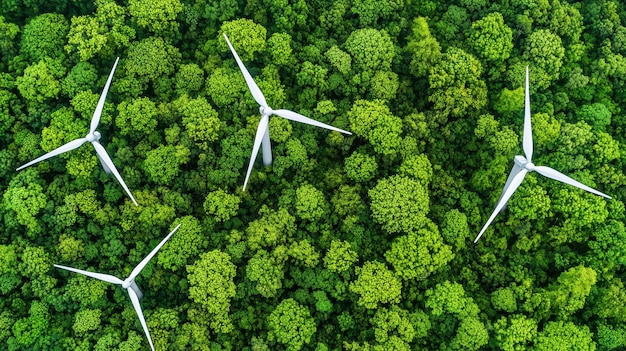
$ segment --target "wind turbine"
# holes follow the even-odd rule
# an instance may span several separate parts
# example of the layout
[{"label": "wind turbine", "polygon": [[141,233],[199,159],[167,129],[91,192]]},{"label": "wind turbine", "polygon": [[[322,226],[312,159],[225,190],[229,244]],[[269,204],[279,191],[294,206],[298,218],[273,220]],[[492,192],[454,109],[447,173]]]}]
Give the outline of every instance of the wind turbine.
[{"label": "wind turbine", "polygon": [[102,113],[107,93],[109,89],[113,76],[115,70],[119,60],[118,56],[111,71],[92,117],[89,133],[83,138],[77,139],[65,144],[34,160],[16,169],[18,171],[44,160],[77,148],[87,142],[91,142],[95,149],[98,157],[104,169],[107,174],[113,173],[116,178],[122,186],[137,207],[137,203],[103,146],[99,142],[101,135],[96,129],[99,123]]},{"label": "wind turbine", "polygon": [[143,294],[134,280],[136,277],[152,258],[171,236],[177,231],[181,224],[179,224],[151,251],[149,255],[144,258],[133,270],[129,276],[123,281],[115,276],[81,270],[65,266],[54,264],[55,267],[81,274],[110,283],[120,285],[127,290],[132,303],[141,323],[152,350],[154,351],[154,348],[149,331],[140,306],[139,301],[143,296]]},{"label": "wind turbine", "polygon": [[514,160],[514,164],[497,204],[492,214],[474,241],[476,243],[497,215],[504,207],[512,195],[519,186],[527,173],[535,171],[543,176],[574,186],[597,195],[610,199],[611,197],[579,182],[551,168],[543,166],[535,166],[532,162],[533,147],[531,123],[529,87],[529,78],[528,67],[526,67],[525,96],[525,112],[523,138],[523,149],[526,156],[515,156]]},{"label": "wind turbine", "polygon": [[352,133],[314,120],[292,111],[288,110],[274,110],[268,106],[264,96],[237,54],[225,33],[223,35],[238,65],[255,100],[260,106],[259,110],[261,114],[261,119],[258,125],[249,166],[245,179],[243,188],[244,192],[255,160],[261,145],[263,146],[263,162],[266,167],[272,164],[272,158],[269,131],[269,117],[272,115],[277,115],[286,119],[307,124],[332,130],[351,135]]}]

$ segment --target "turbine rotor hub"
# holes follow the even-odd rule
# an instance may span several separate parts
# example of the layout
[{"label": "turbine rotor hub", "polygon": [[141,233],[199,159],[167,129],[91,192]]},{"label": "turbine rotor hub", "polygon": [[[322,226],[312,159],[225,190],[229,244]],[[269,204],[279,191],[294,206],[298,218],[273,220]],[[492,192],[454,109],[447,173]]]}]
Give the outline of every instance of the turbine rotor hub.
[{"label": "turbine rotor hub", "polygon": [[132,284],[132,281],[125,280],[122,284],[122,286],[124,289],[128,289]]},{"label": "turbine rotor hub", "polygon": [[263,107],[265,106],[261,106],[259,109],[260,113],[265,116],[269,116],[273,114],[273,110],[269,106]]},{"label": "turbine rotor hub", "polygon": [[535,165],[531,162],[529,162],[524,165],[524,167],[530,172],[531,172],[535,170]]},{"label": "turbine rotor hub", "polygon": [[93,132],[95,133],[91,133],[86,136],[87,141],[92,142],[97,141],[101,138],[101,134],[97,131]]}]

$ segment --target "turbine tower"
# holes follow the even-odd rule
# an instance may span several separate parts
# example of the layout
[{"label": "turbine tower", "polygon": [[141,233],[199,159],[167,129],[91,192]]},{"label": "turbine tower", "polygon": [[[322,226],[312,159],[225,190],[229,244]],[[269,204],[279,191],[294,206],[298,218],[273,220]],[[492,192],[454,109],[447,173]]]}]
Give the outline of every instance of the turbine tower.
[{"label": "turbine tower", "polygon": [[525,110],[523,140],[523,148],[525,156],[515,156],[514,160],[514,164],[497,204],[492,214],[474,241],[476,243],[494,219],[499,212],[503,209],[507,202],[521,183],[527,173],[535,171],[544,176],[579,188],[588,192],[611,199],[611,197],[579,182],[551,168],[543,166],[537,166],[532,163],[533,147],[530,106],[529,87],[529,75],[527,66],[526,70],[525,93]]},{"label": "turbine tower", "polygon": [[152,258],[173,234],[177,231],[181,224],[179,224],[164,239],[136,266],[126,280],[123,280],[111,275],[86,271],[77,269],[70,267],[55,264],[54,267],[85,275],[99,280],[114,284],[121,285],[128,293],[135,310],[138,316],[152,350],[154,351],[154,347],[147,326],[139,301],[143,297],[143,293],[136,284],[135,279],[142,270]]},{"label": "turbine tower", "polygon": [[18,171],[52,157],[77,148],[89,141],[94,147],[98,157],[104,169],[107,174],[113,173],[116,178],[129,196],[135,205],[138,206],[136,201],[117,170],[111,159],[104,148],[99,142],[101,135],[96,129],[98,126],[102,113],[107,93],[109,89],[113,76],[115,70],[119,60],[118,56],[111,71],[92,117],[89,133],[83,138],[77,139],[65,144],[34,160],[29,162],[22,166],[16,169]]},{"label": "turbine tower", "polygon": [[243,190],[245,190],[252,168],[260,147],[262,144],[263,150],[262,156],[265,167],[271,165],[272,161],[272,157],[269,130],[269,116],[276,115],[290,120],[340,132],[346,134],[351,135],[352,133],[314,120],[292,111],[288,110],[274,110],[268,106],[264,96],[237,54],[225,33],[223,35],[238,65],[255,100],[260,106],[259,110],[261,115],[261,119],[258,125],[250,161],[246,176],[244,181]]}]

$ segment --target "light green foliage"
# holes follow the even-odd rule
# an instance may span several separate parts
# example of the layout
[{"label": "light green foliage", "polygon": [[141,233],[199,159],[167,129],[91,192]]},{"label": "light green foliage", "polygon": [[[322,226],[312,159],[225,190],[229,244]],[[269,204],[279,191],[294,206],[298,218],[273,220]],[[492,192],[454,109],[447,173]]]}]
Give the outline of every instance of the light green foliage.
[{"label": "light green foliage", "polygon": [[155,103],[149,99],[144,97],[140,97],[129,101],[123,101],[118,106],[119,115],[116,119],[116,124],[122,135],[126,135],[130,134],[137,135],[146,135],[152,133],[155,129],[157,125],[157,120],[158,112]]},{"label": "light green foliage", "polygon": [[372,99],[391,100],[395,98],[399,85],[399,81],[397,73],[386,71],[379,71],[374,74],[371,80],[369,89],[371,94],[369,94]]},{"label": "light green foliage", "polygon": [[400,301],[402,285],[400,279],[382,263],[377,261],[368,261],[361,267],[356,269],[357,279],[349,284],[350,291],[359,295],[358,304],[368,309],[376,309],[380,304],[399,303]]},{"label": "light green foliage", "polygon": [[432,166],[427,156],[423,154],[417,155],[411,155],[405,158],[402,163],[397,173],[404,176],[409,176],[413,178],[422,184],[422,185],[427,186],[431,181],[433,173]]},{"label": "light green foliage", "polygon": [[29,175],[32,176],[33,170],[30,174],[24,173],[22,177],[17,177],[13,179],[4,193],[3,196],[2,208],[13,211],[17,216],[17,222],[25,226],[34,233],[40,231],[41,229],[36,217],[45,206],[47,199],[42,186],[37,183],[29,181]]},{"label": "light green foliage", "polygon": [[261,217],[254,221],[250,222],[246,230],[246,234],[248,237],[248,244],[251,249],[255,250],[264,247],[272,247],[286,242],[287,238],[294,234],[296,230],[295,219],[287,210],[281,208],[277,211],[273,211],[265,207],[260,211]]},{"label": "light green foliage", "polygon": [[178,94],[181,95],[190,94],[199,91],[202,87],[204,83],[204,72],[201,67],[194,63],[190,63],[188,64],[184,64],[179,66],[176,73],[174,80],[174,86]]},{"label": "light green foliage", "polygon": [[165,268],[177,271],[182,267],[186,265],[191,258],[195,258],[204,246],[206,232],[203,231],[199,220],[192,216],[184,216],[178,222],[181,226],[178,230],[169,240],[168,244],[162,247],[157,259],[159,264]]},{"label": "light green foliage", "polygon": [[292,38],[290,34],[284,33],[274,33],[267,41],[267,48],[272,58],[272,63],[275,65],[286,65],[293,61],[292,50],[291,46],[292,44]]},{"label": "light green foliage", "polygon": [[343,74],[347,74],[351,69],[351,58],[349,54],[343,51],[335,45],[334,45],[323,55],[333,67]]},{"label": "light green foliage", "polygon": [[264,250],[259,250],[248,262],[246,269],[246,277],[251,281],[256,283],[255,288],[258,293],[267,298],[274,297],[278,290],[282,288],[282,281],[284,274],[283,264],[277,262],[276,258]]},{"label": "light green foliage", "polygon": [[515,293],[512,288],[507,287],[495,290],[491,295],[491,301],[493,308],[497,310],[501,310],[510,313],[517,311],[517,303],[515,297]]},{"label": "light green foliage", "polygon": [[34,18],[23,27],[20,45],[20,50],[26,57],[32,61],[38,61],[46,57],[55,58],[63,55],[63,47],[65,44],[65,39],[69,30],[69,24],[66,18],[62,14],[46,13]]},{"label": "light green foliage", "polygon": [[221,123],[218,117],[218,114],[207,101],[203,96],[195,99],[190,99],[187,95],[183,95],[172,103],[174,107],[182,117],[182,123],[189,136],[195,141],[199,143],[210,142],[217,140]]},{"label": "light green foliage", "polygon": [[128,5],[128,9],[129,13],[139,26],[149,29],[150,31],[157,32],[172,29],[174,30],[178,28],[178,24],[175,20],[177,16],[183,9],[183,4],[178,0],[129,0]]},{"label": "light green foliage", "polygon": [[358,72],[373,72],[379,70],[389,70],[393,59],[395,55],[393,42],[387,32],[383,30],[378,30],[370,28],[366,28],[353,31],[345,42],[345,49],[351,55],[353,67]]},{"label": "light green foliage", "polygon": [[[524,106],[524,87],[522,86],[516,89],[511,90],[504,88],[498,98],[494,103],[493,108],[498,112],[503,115],[510,115],[514,113],[522,113]],[[533,129],[533,133],[537,133],[538,128],[534,127],[536,122],[538,113],[533,113],[532,117]]]},{"label": "light green foliage", "polygon": [[356,252],[352,249],[350,243],[343,241],[337,240],[333,240],[329,249],[324,258],[324,265],[329,271],[339,273],[343,272],[351,268],[354,263],[358,260],[358,256]]},{"label": "light green foliage", "polygon": [[66,234],[62,234],[59,239],[59,244],[57,247],[57,252],[63,261],[68,262],[72,262],[83,256],[85,251],[84,243],[80,240],[74,238]]},{"label": "light green foliage", "polygon": [[146,153],[146,158],[143,164],[144,169],[152,181],[159,184],[166,184],[170,182],[179,174],[181,165],[186,164],[189,160],[190,152],[188,148],[182,145],[174,146],[169,145],[165,146],[162,145],[157,148]]},{"label": "light green foliage", "polygon": [[368,140],[376,152],[386,155],[395,153],[401,142],[402,124],[402,120],[392,114],[389,109],[382,100],[375,100],[371,101],[363,100],[356,100],[348,114],[350,124],[350,128],[353,133]]},{"label": "light green foliage", "polygon": [[309,184],[305,184],[296,190],[295,206],[296,210],[296,215],[303,220],[314,222],[319,220],[328,213],[328,204],[322,192]]},{"label": "light green foliage", "polygon": [[84,136],[85,132],[85,127],[76,116],[72,109],[66,108],[61,108],[50,115],[51,119],[50,124],[42,130],[42,137],[41,146],[44,151],[49,152],[70,141]]},{"label": "light green foliage", "polygon": [[615,328],[610,325],[600,324],[596,334],[599,346],[600,349],[604,349],[609,350],[617,349],[621,346],[626,345],[626,328]]},{"label": "light green foliage", "polygon": [[389,341],[390,337],[396,336],[409,344],[415,338],[416,334],[414,327],[411,322],[411,316],[408,311],[402,309],[394,305],[389,308],[382,307],[376,310],[374,317],[370,319],[370,322],[374,328],[374,333],[377,343],[384,343]]},{"label": "light green foliage", "polygon": [[619,158],[621,154],[620,149],[620,145],[617,140],[613,139],[610,134],[603,132],[598,132],[597,137],[597,142],[593,145],[593,149],[595,156],[596,156],[594,160],[598,163],[606,163]]},{"label": "light green foliage", "polygon": [[526,317],[527,316],[517,314],[509,317],[501,317],[494,325],[496,343],[499,349],[506,351],[520,351],[529,349],[530,343],[537,337],[537,323],[534,319]]},{"label": "light green foliage", "polygon": [[93,16],[76,16],[71,18],[71,22],[67,44],[65,47],[66,52],[72,54],[77,52],[82,61],[87,61],[94,57],[103,51],[113,50],[118,47],[126,47],[130,45],[130,41],[135,38],[135,30],[126,24],[126,18],[128,11],[126,7],[118,5],[112,0],[95,0],[96,12]]},{"label": "light green foliage", "polygon": [[90,278],[83,275],[68,275],[68,279],[66,285],[66,291],[65,296],[72,301],[78,303],[84,307],[93,307],[102,303],[106,300],[106,293],[109,288],[113,287],[106,282]]},{"label": "light green foliage", "polygon": [[21,95],[30,103],[42,103],[51,99],[57,98],[61,90],[61,85],[54,73],[46,62],[42,60],[35,64],[28,66],[24,71],[24,75],[16,78],[17,87]]},{"label": "light green foliage", "polygon": [[596,348],[596,344],[592,339],[592,334],[587,326],[578,326],[571,322],[557,321],[559,322],[548,322],[543,329],[537,336],[533,350],[540,351],[563,351],[567,350],[576,351],[594,351]]},{"label": "light green foliage", "polygon": [[588,268],[581,265],[576,267],[571,268],[565,272],[561,273],[558,278],[558,283],[552,293],[552,303],[558,315],[563,317],[568,316],[583,308],[592,288],[596,283],[596,273],[592,268]]},{"label": "light green foliage", "polygon": [[[267,30],[263,26],[248,19],[237,19],[239,20],[228,21],[223,23],[220,29],[220,33],[225,33],[242,61],[247,61],[252,60],[257,52],[262,52],[265,50]],[[225,52],[230,52],[225,40],[221,37],[219,40],[220,51]]]},{"label": "light green foliage", "polygon": [[245,81],[241,73],[233,69],[220,67],[213,71],[207,80],[206,85],[207,92],[215,104],[219,107],[227,106],[242,98],[243,94],[247,90]]},{"label": "light green foliage", "polygon": [[432,289],[426,290],[426,307],[432,310],[432,316],[441,316],[445,313],[455,315],[460,319],[464,319],[468,317],[477,317],[479,312],[478,307],[471,297],[465,297],[465,290],[462,285],[448,281],[438,284]]},{"label": "light green foliage", "polygon": [[100,324],[101,320],[101,310],[95,309],[86,309],[77,312],[75,317],[75,321],[73,327],[74,332],[78,334],[84,334],[90,331],[97,330]]},{"label": "light green foliage", "polygon": [[513,45],[511,29],[505,24],[501,13],[494,12],[472,23],[468,40],[479,57],[483,58],[487,61],[499,63],[509,58]]},{"label": "light green foliage", "polygon": [[[291,123],[287,119],[281,118],[271,118],[269,122],[270,135],[271,141],[273,141],[281,143],[287,141],[290,137],[292,133],[293,128]],[[293,148],[288,146],[288,152]],[[296,141],[292,139],[294,143]]]},{"label": "light green foliage", "polygon": [[549,216],[552,202],[546,191],[537,184],[538,180],[534,175],[525,178],[523,183],[518,189],[515,196],[510,199],[509,208],[511,216],[519,220],[534,220],[540,218],[545,218]]},{"label": "light green foliage", "polygon": [[154,80],[164,75],[173,75],[177,64],[181,57],[179,50],[159,37],[149,37],[131,45],[128,52],[128,58],[124,61],[123,66],[129,76],[144,80]]},{"label": "light green foliage", "polygon": [[[21,281],[18,270],[17,254],[14,246],[8,245],[0,245],[0,294],[4,295],[20,285]],[[0,340],[2,340],[2,333],[0,330]]]},{"label": "light green foliage", "polygon": [[0,51],[1,57],[6,58],[11,57],[14,53],[14,40],[17,35],[20,31],[19,25],[14,24],[5,22],[5,17],[0,16]]},{"label": "light green foliage", "polygon": [[[563,63],[565,49],[563,48],[561,38],[550,31],[546,29],[540,29],[531,33],[526,41],[526,45],[523,56],[526,61],[530,62],[532,81],[534,86],[539,87],[547,87],[550,82],[559,78],[559,71]],[[534,84],[536,81],[537,85]]]},{"label": "light green foliage", "polygon": [[215,217],[219,221],[226,221],[228,220],[237,214],[241,200],[237,195],[230,194],[221,189],[209,193],[206,197],[203,206],[206,213]]},{"label": "light green foliage", "polygon": [[302,66],[301,71],[296,75],[297,81],[298,86],[310,86],[318,89],[322,91],[326,89],[327,85],[327,76],[328,70],[320,65],[316,65],[308,61],[305,61]]},{"label": "light green foliage", "polygon": [[441,229],[441,235],[445,243],[458,249],[465,247],[465,242],[469,236],[470,232],[466,215],[455,208],[445,214],[444,220]]},{"label": "light green foliage", "polygon": [[310,311],[305,307],[301,305],[293,299],[287,299],[282,301],[272,312],[268,318],[268,339],[277,341],[282,344],[286,345],[286,349],[290,351],[297,351],[310,342],[311,338],[317,329],[314,321],[310,314]]},{"label": "light green foliage", "polygon": [[209,314],[209,324],[212,329],[217,332],[226,333],[232,330],[233,326],[228,314],[230,309],[230,299],[235,296],[236,288],[233,281],[236,273],[235,265],[231,263],[230,256],[218,250],[214,250],[206,253],[201,254],[199,259],[193,264],[187,266],[189,285],[189,296],[193,301],[202,306],[203,310]]},{"label": "light green foliage", "polygon": [[49,325],[50,314],[48,310],[48,306],[44,303],[37,300],[34,300],[31,305],[29,311],[29,317],[20,319],[16,321],[12,328],[13,334],[15,336],[17,343],[23,347],[27,347],[32,345],[42,337],[46,331]]},{"label": "light green foliage", "polygon": [[427,212],[428,214],[429,203],[428,190],[417,181],[405,176],[394,175],[388,178],[380,179],[375,186],[368,193],[371,199],[370,206],[374,220],[382,225],[383,229],[391,234],[403,231],[408,232],[421,228],[425,223]]},{"label": "light green foliage", "polygon": [[479,350],[488,343],[489,337],[487,330],[482,322],[478,318],[472,317],[462,319],[458,327],[456,334],[450,345],[452,349],[461,350]]},{"label": "light green foliage", "polygon": [[418,77],[422,77],[427,75],[431,67],[435,65],[441,58],[441,47],[437,40],[432,36],[428,27],[428,23],[424,17],[418,17],[413,20],[412,27],[412,31],[408,38],[407,49],[411,54],[410,70],[412,74]]},{"label": "light green foliage", "polygon": [[375,157],[356,151],[346,158],[344,162],[345,164],[344,168],[348,177],[356,182],[367,182],[373,178],[377,170],[377,163]]},{"label": "light green foliage", "polygon": [[454,256],[449,245],[444,244],[441,236],[436,226],[432,222],[426,227],[397,238],[392,244],[390,250],[385,253],[385,258],[394,268],[396,274],[404,280],[415,279],[421,280],[426,278],[431,274],[448,263]]},{"label": "light green foliage", "polygon": [[537,146],[545,146],[552,145],[557,139],[559,135],[561,127],[561,122],[552,116],[545,113],[538,112],[532,115],[533,141]]},{"label": "light green foliage", "polygon": [[482,70],[482,66],[478,60],[471,55],[458,48],[450,47],[442,57],[441,61],[430,69],[429,82],[431,93],[428,100],[434,104],[434,108],[445,116],[450,115],[456,117],[460,117],[465,115],[472,110],[476,110],[485,106],[487,97],[487,91],[485,83],[481,78]]},{"label": "light green foliage", "polygon": [[318,264],[320,256],[315,250],[315,247],[306,239],[300,241],[291,243],[287,250],[288,255],[294,258],[297,264],[302,265],[306,267],[313,268]]}]

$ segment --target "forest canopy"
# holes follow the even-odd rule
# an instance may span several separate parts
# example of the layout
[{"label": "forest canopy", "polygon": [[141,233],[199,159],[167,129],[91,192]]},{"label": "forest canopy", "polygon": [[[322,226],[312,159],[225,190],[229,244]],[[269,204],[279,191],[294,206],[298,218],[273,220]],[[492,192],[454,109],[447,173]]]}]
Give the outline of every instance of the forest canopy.
[{"label": "forest canopy", "polygon": [[[531,0],[523,1],[449,0],[95,0],[1,0],[0,7],[0,343],[2,350],[149,350],[149,345],[127,293],[119,287],[53,267],[57,264],[124,277],[178,224],[182,225],[135,280],[144,293],[141,305],[156,350],[204,351],[327,350],[618,350],[626,348],[626,109],[626,5],[620,1]],[[477,244],[472,241],[494,210],[516,155],[522,155],[525,67],[529,68],[535,162],[555,169],[610,196],[609,200],[530,172]],[[268,121],[274,162],[266,167],[257,156],[245,192],[242,187],[261,115],[223,35],[227,35],[272,108],[287,109],[354,134],[347,135],[273,116]],[[139,205],[135,205],[113,175],[106,174],[90,144],[16,172],[16,168],[89,132],[91,118],[112,66],[119,58],[98,127],[103,145]]]}]

